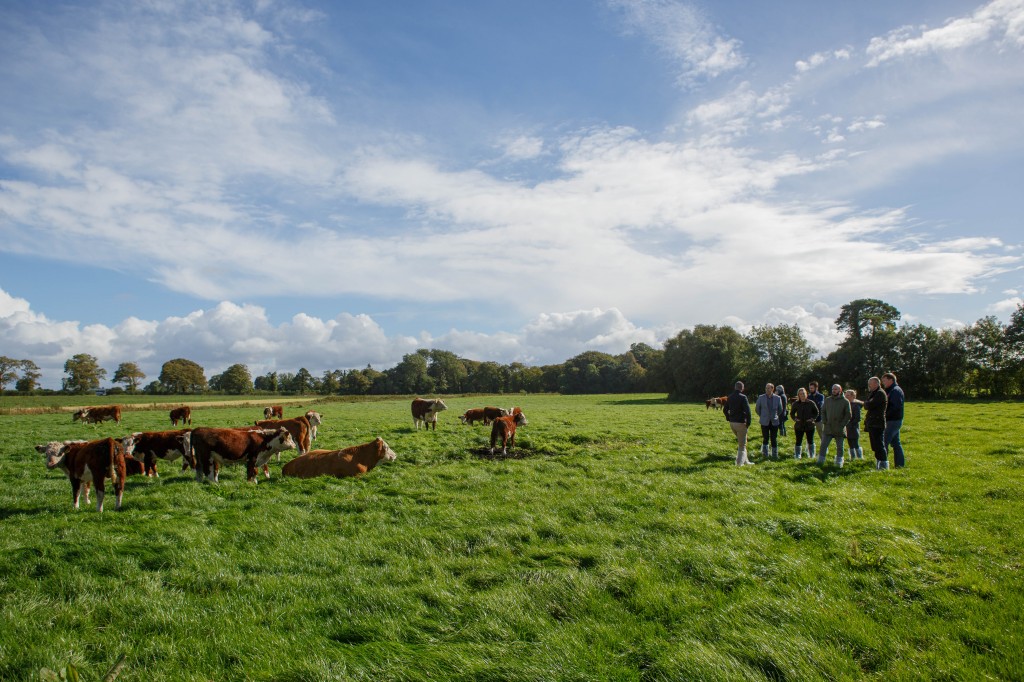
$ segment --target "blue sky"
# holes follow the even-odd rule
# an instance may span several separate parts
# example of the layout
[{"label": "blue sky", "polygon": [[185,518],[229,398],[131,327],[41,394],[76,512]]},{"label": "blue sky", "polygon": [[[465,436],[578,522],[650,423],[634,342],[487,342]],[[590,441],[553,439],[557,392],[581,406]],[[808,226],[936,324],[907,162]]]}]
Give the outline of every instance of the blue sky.
[{"label": "blue sky", "polygon": [[537,364],[560,362],[589,348],[618,354],[638,340],[655,345],[694,323],[730,324],[742,332],[756,324],[797,323],[819,351],[828,352],[839,338],[832,323],[841,305],[859,297],[882,297],[912,321],[949,328],[993,313],[1005,321],[1022,299],[1020,189],[1024,184],[1024,2],[695,3],[654,0],[535,2],[151,2],[2,3],[0,18],[0,353],[40,364],[45,386],[59,386],[64,360],[79,351],[94,354],[112,375],[119,362],[136,361],[153,379],[168,358],[193,358],[212,374],[240,361],[255,373],[388,366],[419,347],[445,348],[474,359]]}]

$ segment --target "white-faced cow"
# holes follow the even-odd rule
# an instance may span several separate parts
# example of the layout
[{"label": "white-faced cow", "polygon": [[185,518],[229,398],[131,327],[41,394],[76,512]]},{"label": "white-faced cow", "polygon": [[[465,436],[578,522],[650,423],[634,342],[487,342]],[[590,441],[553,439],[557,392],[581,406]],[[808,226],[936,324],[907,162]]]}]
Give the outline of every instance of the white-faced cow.
[{"label": "white-faced cow", "polygon": [[191,410],[189,406],[181,406],[170,411],[171,426],[177,426],[179,421],[181,421],[183,426],[186,424],[191,425]]},{"label": "white-faced cow", "polygon": [[419,430],[420,422],[423,422],[424,428],[429,429],[432,423],[433,429],[436,430],[437,416],[438,412],[448,409],[442,399],[423,399],[417,398],[412,401],[411,408],[415,428]]},{"label": "white-faced cow", "polygon": [[263,413],[264,415],[264,419],[270,419],[274,418],[283,419],[283,407],[279,405],[271,406],[265,408]]},{"label": "white-faced cow", "polygon": [[338,450],[313,450],[286,463],[282,469],[282,475],[300,478],[311,478],[319,476],[350,477],[364,474],[382,461],[387,462],[393,461],[397,455],[380,437],[371,442]]},{"label": "white-faced cow", "polygon": [[73,417],[73,421],[80,421],[93,424],[102,422],[108,420],[112,420],[119,425],[121,421],[121,406],[113,405],[115,406],[106,406],[85,408],[74,413]]},{"label": "white-faced cow", "polygon": [[171,431],[153,432],[141,432],[135,433],[130,436],[134,441],[134,454],[136,458],[141,459],[144,465],[144,471],[147,476],[159,476],[156,464],[157,459],[172,462],[183,457],[182,471],[195,467],[191,449],[191,428]]},{"label": "white-faced cow", "polygon": [[258,468],[265,466],[275,452],[296,448],[295,442],[291,434],[284,428],[266,429],[237,429],[200,427],[192,431],[191,443],[196,465],[196,480],[201,481],[205,475],[208,481],[218,482],[220,466],[245,462],[246,466],[247,481],[256,483]]},{"label": "white-faced cow", "polygon": [[[272,428],[284,428],[289,431],[293,437],[300,454],[304,454],[309,451],[311,443],[310,431],[311,431],[310,423],[304,415],[284,420],[259,420],[255,422],[255,426],[263,429]],[[278,462],[281,456],[278,454]]]},{"label": "white-faced cow", "polygon": [[499,417],[493,421],[490,440],[490,454],[494,454],[496,440],[500,439],[502,446],[502,455],[507,455],[507,447],[514,447],[515,436],[517,426],[523,426],[528,423],[524,415],[521,411],[514,416],[507,415]]},{"label": "white-faced cow", "polygon": [[319,425],[322,424],[322,418],[321,414],[313,410],[309,410],[304,415],[307,419],[309,423],[310,433],[310,438],[311,442],[316,440]]},{"label": "white-faced cow", "polygon": [[74,509],[79,509],[79,499],[84,484],[86,492],[86,501],[88,505],[88,484],[94,485],[97,493],[97,510],[102,513],[105,489],[104,482],[108,477],[113,484],[116,496],[116,510],[121,509],[125,478],[127,474],[126,457],[130,455],[132,444],[129,436],[127,443],[110,438],[88,441],[58,441],[36,446],[36,450],[44,455],[47,468],[62,470],[71,482]]}]

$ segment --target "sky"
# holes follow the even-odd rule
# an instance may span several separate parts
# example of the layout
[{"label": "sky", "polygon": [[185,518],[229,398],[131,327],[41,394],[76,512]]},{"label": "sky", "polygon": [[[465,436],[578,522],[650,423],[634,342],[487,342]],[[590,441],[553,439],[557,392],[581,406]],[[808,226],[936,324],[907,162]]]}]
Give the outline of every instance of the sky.
[{"label": "sky", "polygon": [[59,388],[65,360],[78,353],[93,354],[111,377],[121,362],[136,362],[152,381],[165,361],[184,356],[214,375],[237,362],[260,374],[392,366],[418,348],[440,348],[471,359],[535,365],[562,362],[587,349],[619,354],[638,341],[654,346],[697,324],[731,325],[743,334],[755,325],[797,324],[813,347],[826,354],[841,338],[833,323],[842,305],[858,298],[879,298],[899,308],[904,322],[956,328],[991,314],[1006,322],[1024,297],[1024,233],[1019,205],[1024,172],[1024,0],[898,2],[686,2],[671,0],[334,2],[259,0],[58,2],[4,1],[0,15],[0,354],[37,363],[44,387]]}]

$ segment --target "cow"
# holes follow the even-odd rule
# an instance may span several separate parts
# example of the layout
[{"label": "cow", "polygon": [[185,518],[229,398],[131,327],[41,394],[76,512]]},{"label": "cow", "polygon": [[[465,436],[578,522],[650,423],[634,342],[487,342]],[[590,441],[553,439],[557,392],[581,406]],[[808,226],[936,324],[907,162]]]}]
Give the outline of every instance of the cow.
[{"label": "cow", "polygon": [[181,406],[183,407],[176,408],[170,411],[171,426],[177,426],[179,421],[181,421],[183,426],[186,424],[191,425],[191,410],[189,406]]},{"label": "cow", "polygon": [[726,403],[728,399],[728,396],[724,396],[722,397],[717,397],[706,400],[706,409],[719,409],[723,407]]},{"label": "cow", "polygon": [[116,424],[120,424],[121,420],[121,406],[113,405],[115,406],[108,406],[84,408],[74,413],[73,417],[73,421],[80,421],[93,424],[102,422],[108,420],[114,420]]},{"label": "cow", "polygon": [[[309,420],[303,415],[285,420],[257,420],[254,424],[255,426],[263,429],[272,428],[284,428],[292,434],[300,455],[309,451],[311,443],[311,428]],[[277,459],[280,460],[280,454],[278,453]]]},{"label": "cow", "polygon": [[484,408],[473,408],[468,410],[462,415],[459,418],[463,424],[473,425],[475,421],[485,421]]},{"label": "cow", "polygon": [[321,414],[312,410],[308,410],[304,415],[309,422],[310,432],[310,438],[311,442],[316,440],[317,437],[318,427],[322,422],[322,418]]},{"label": "cow", "polygon": [[483,407],[484,417],[483,423],[486,425],[500,417],[509,415],[509,410],[490,406]]},{"label": "cow", "polygon": [[499,417],[493,421],[490,440],[490,454],[494,455],[495,444],[500,437],[502,445],[502,455],[507,455],[507,447],[514,447],[515,435],[517,426],[523,426],[528,423],[524,415],[521,411],[514,416],[508,415]]},{"label": "cow", "polygon": [[396,459],[396,453],[379,437],[373,441],[360,445],[352,446],[339,450],[313,450],[286,463],[282,469],[282,475],[300,478],[311,478],[319,476],[350,477],[364,474],[382,461],[390,462]]},{"label": "cow", "polygon": [[191,449],[191,428],[172,431],[148,432],[139,432],[128,436],[134,440],[134,454],[144,462],[144,473],[148,476],[159,476],[156,465],[156,459],[172,462],[176,461],[179,457],[184,458],[182,470],[195,467]]},{"label": "cow", "polygon": [[265,407],[263,412],[264,416],[264,419],[270,419],[274,418],[283,419],[283,407],[279,405]]},{"label": "cow", "polygon": [[89,504],[89,484],[94,484],[97,495],[97,511],[102,513],[105,490],[104,484],[105,478],[110,478],[114,486],[116,497],[116,511],[121,509],[125,478],[127,474],[126,457],[130,455],[133,445],[130,438],[120,441],[109,438],[90,441],[57,441],[35,446],[36,450],[45,456],[46,469],[61,469],[70,481],[72,489],[73,508],[78,509],[80,496],[84,484],[86,493],[86,504]]},{"label": "cow", "polygon": [[425,429],[429,429],[432,423],[433,429],[436,430],[437,416],[438,412],[448,409],[442,399],[424,399],[416,398],[412,401],[411,408],[415,428],[419,429],[421,420]]},{"label": "cow", "polygon": [[191,445],[196,464],[196,481],[202,481],[204,476],[209,481],[218,482],[220,466],[245,462],[248,482],[256,483],[259,468],[265,466],[273,454],[282,450],[293,449],[297,446],[292,436],[285,428],[263,429],[239,429],[200,427],[192,431]]}]

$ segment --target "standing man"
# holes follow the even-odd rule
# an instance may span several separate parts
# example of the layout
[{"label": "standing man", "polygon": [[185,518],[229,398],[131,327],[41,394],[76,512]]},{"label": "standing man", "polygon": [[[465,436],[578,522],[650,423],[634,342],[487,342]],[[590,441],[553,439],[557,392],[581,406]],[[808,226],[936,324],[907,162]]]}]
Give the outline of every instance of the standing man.
[{"label": "standing man", "polygon": [[762,434],[762,455],[767,458],[769,454],[769,441],[770,443],[770,456],[774,459],[778,459],[778,448],[777,437],[782,415],[782,401],[774,392],[774,386],[771,382],[765,385],[765,393],[758,397],[755,404],[755,410],[759,417]]},{"label": "standing man", "polygon": [[852,409],[848,399],[843,395],[842,388],[839,384],[834,384],[831,389],[831,395],[824,399],[822,420],[823,426],[823,439],[820,445],[818,460],[819,466],[824,466],[827,458],[828,448],[834,438],[837,444],[836,467],[842,468],[844,461],[844,439],[846,435],[846,427],[852,417]]},{"label": "standing man", "polygon": [[864,424],[865,429],[868,433],[871,447],[876,459],[876,469],[881,470],[889,468],[886,449],[883,443],[884,433],[886,426],[887,397],[881,386],[878,377],[871,377],[868,381],[868,394],[864,402],[865,419]]},{"label": "standing man", "polygon": [[751,421],[751,413],[748,399],[743,393],[744,385],[742,381],[736,381],[734,388],[734,392],[729,395],[723,409],[724,414],[737,439],[738,447],[736,462],[737,467],[750,463],[747,456],[747,434]]},{"label": "standing man", "polygon": [[[818,391],[818,382],[814,381],[810,381],[808,385],[808,399],[815,403],[818,410],[818,414],[815,424],[815,430],[818,437],[819,446],[822,442],[823,432],[822,414],[824,399],[824,395]],[[815,455],[814,446],[812,442],[809,446],[809,455],[812,459]]]},{"label": "standing man", "polygon": [[886,423],[883,438],[883,443],[887,457],[890,445],[892,446],[895,468],[903,468],[905,464],[904,451],[900,439],[900,432],[904,416],[904,404],[905,396],[902,388],[898,385],[896,375],[891,372],[883,374],[881,379],[882,385],[887,396]]}]

